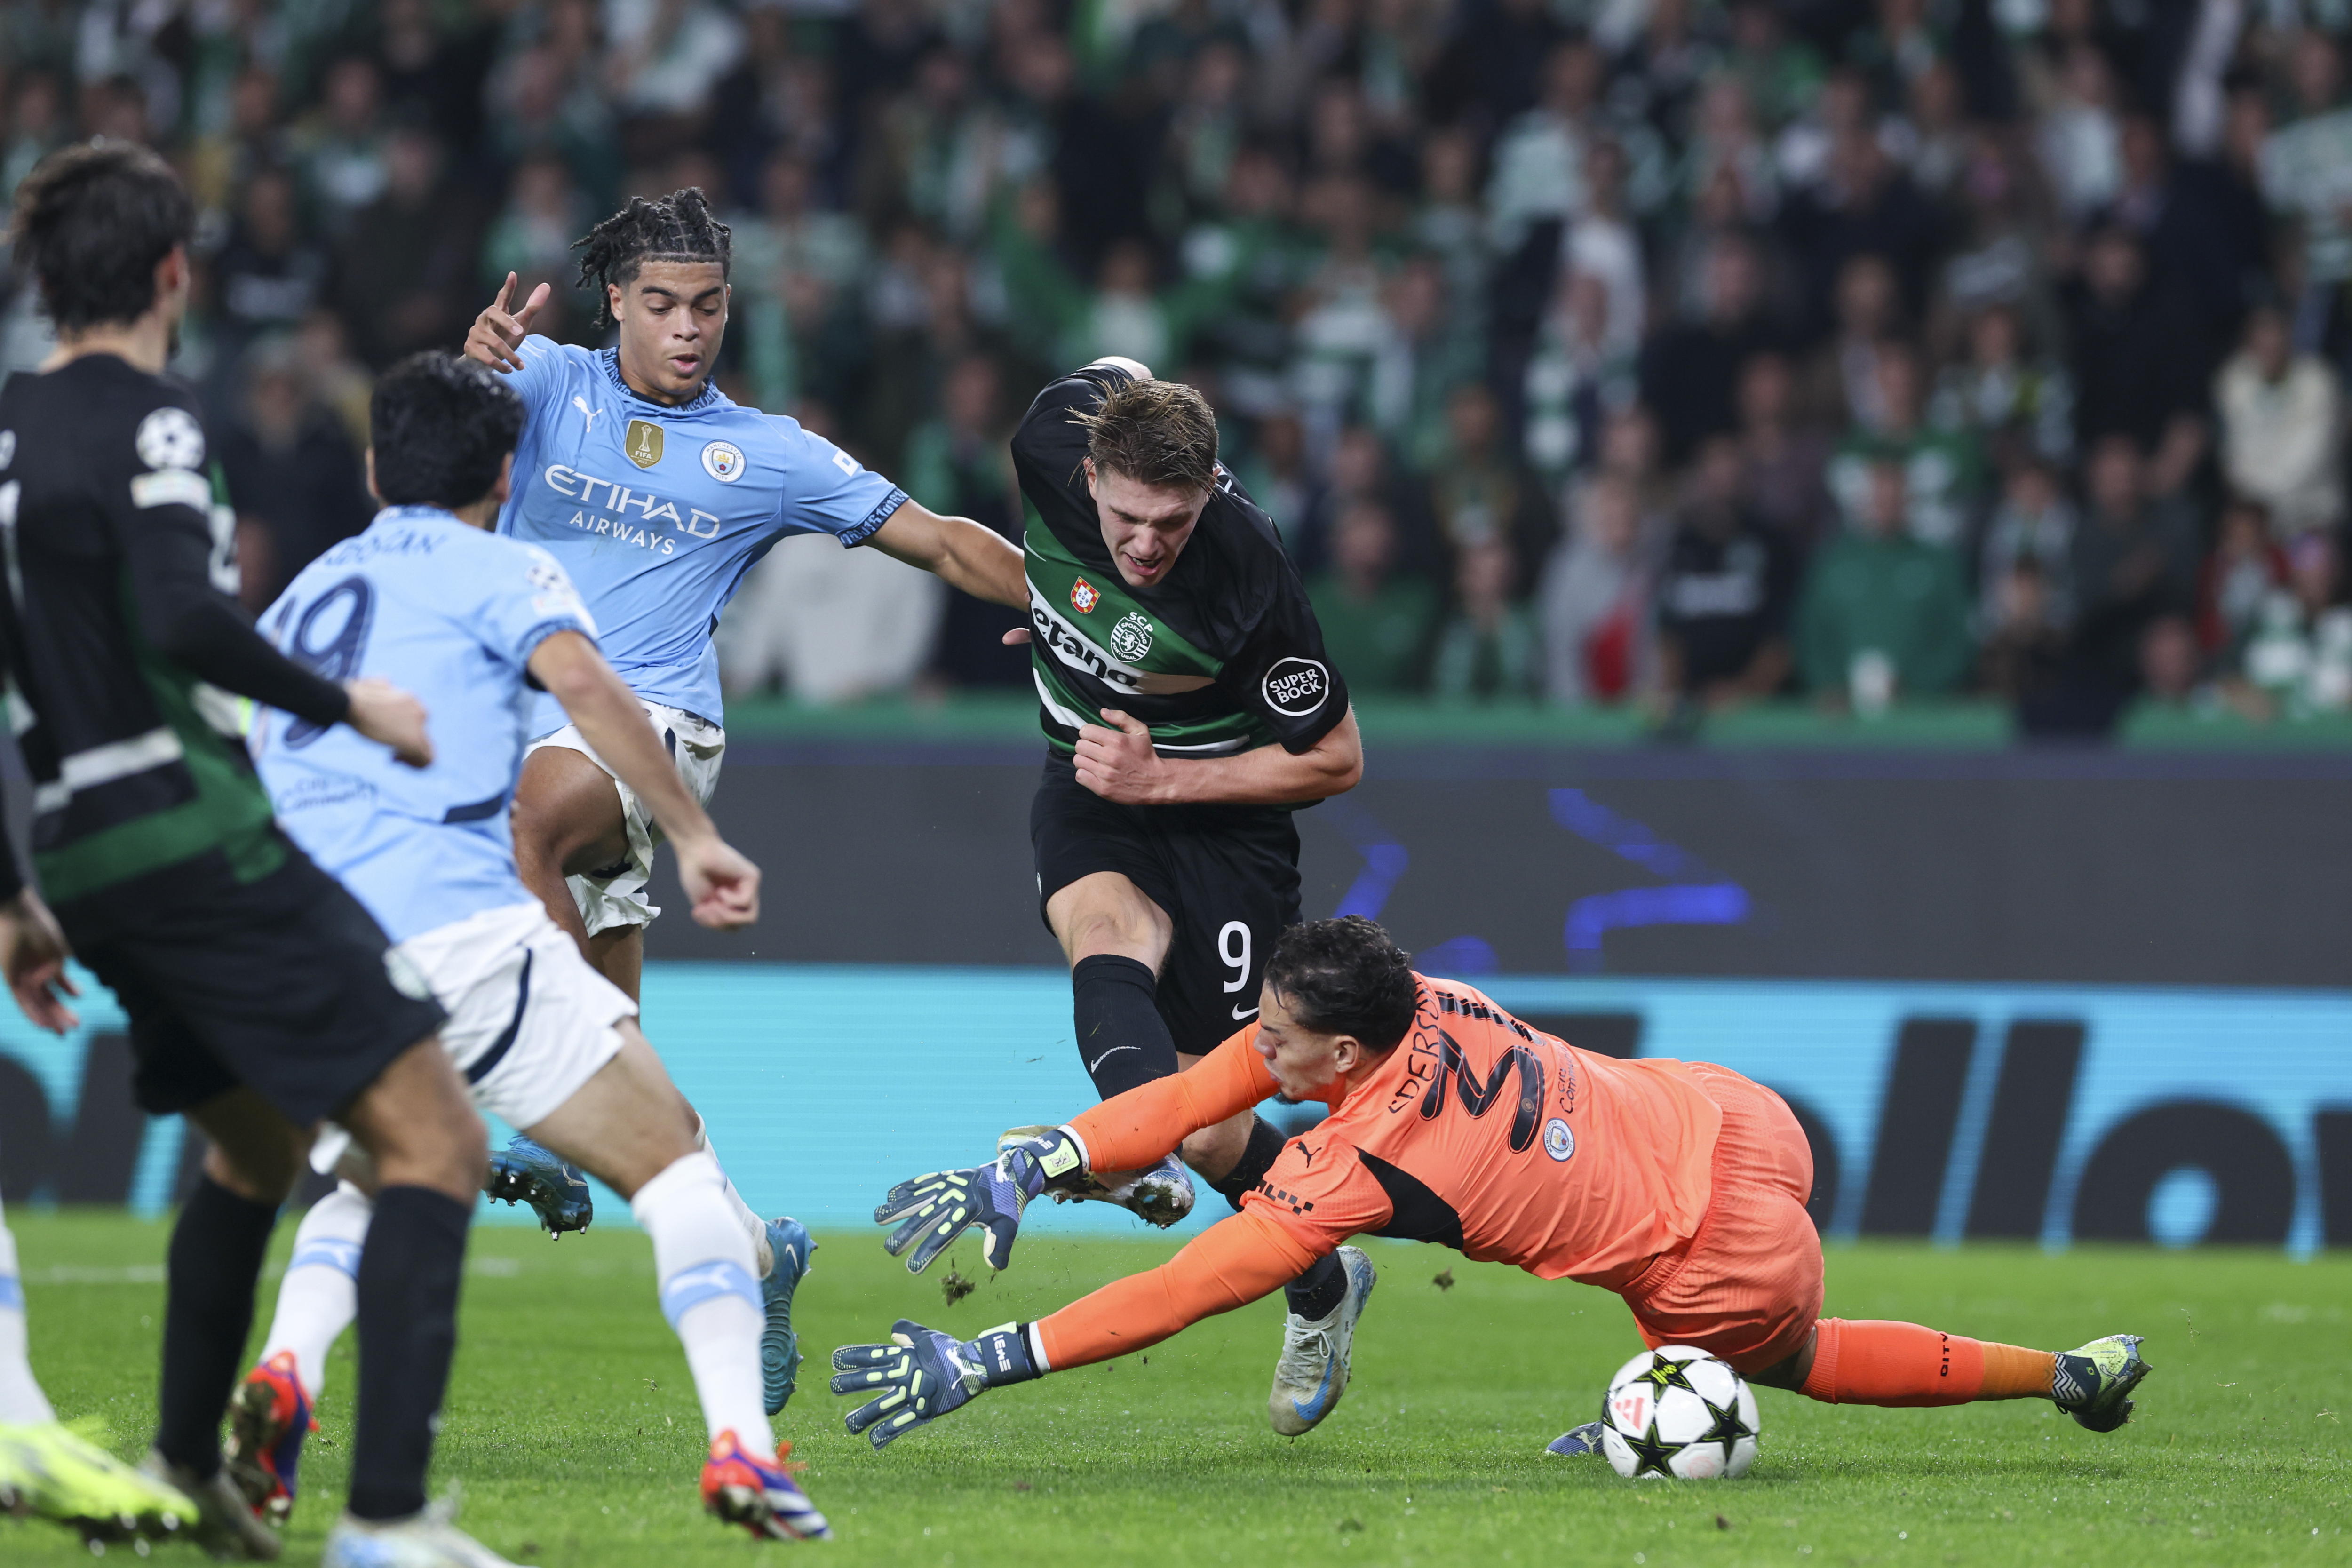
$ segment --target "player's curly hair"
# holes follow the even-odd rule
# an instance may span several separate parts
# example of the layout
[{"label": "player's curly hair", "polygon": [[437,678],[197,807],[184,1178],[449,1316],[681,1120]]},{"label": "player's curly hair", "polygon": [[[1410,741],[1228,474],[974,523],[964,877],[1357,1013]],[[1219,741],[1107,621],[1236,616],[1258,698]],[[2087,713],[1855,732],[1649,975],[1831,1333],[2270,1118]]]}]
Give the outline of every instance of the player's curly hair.
[{"label": "player's curly hair", "polygon": [[726,276],[732,258],[730,227],[714,216],[703,189],[690,185],[656,199],[633,196],[626,206],[592,227],[572,247],[580,252],[578,283],[593,290],[599,304],[593,325],[612,325],[606,285],[628,287],[645,262],[716,262]]},{"label": "player's curly hair", "polygon": [[42,303],[58,331],[69,332],[108,323],[137,321],[155,303],[155,268],[175,247],[188,243],[194,230],[194,205],[179,176],[160,156],[142,145],[120,141],[97,140],[67,147],[40,161],[16,191],[11,237],[18,261],[37,280]]},{"label": "player's curly hair", "polygon": [[1206,490],[1215,488],[1218,456],[1218,437],[1214,416],[1203,395],[1186,384],[1155,380],[1132,380],[1112,386],[1097,410],[1072,414],[1073,420],[1088,431],[1088,454],[1097,472],[1115,472],[1146,486]]},{"label": "player's curly hair", "polygon": [[1417,986],[1409,958],[1381,926],[1365,917],[1351,915],[1293,925],[1283,932],[1265,970],[1265,981],[1297,1021],[1318,1034],[1350,1035],[1374,1052],[1386,1052],[1400,1043],[1412,1025],[1417,1004]]}]

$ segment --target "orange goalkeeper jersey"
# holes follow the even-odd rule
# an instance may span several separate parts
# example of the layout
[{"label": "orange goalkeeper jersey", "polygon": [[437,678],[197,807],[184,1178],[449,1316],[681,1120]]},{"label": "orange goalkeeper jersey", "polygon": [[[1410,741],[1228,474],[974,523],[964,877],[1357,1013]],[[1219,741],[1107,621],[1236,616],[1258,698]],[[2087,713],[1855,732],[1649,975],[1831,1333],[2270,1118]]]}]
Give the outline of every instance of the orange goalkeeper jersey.
[{"label": "orange goalkeeper jersey", "polygon": [[[1712,1159],[1722,1112],[1680,1061],[1601,1058],[1532,1030],[1466,984],[1420,977],[1415,1022],[1404,1041],[1316,1128],[1291,1140],[1239,1215],[1214,1226],[1163,1268],[1119,1283],[1037,1324],[1051,1364],[1074,1365],[1141,1348],[1192,1321],[1265,1294],[1352,1235],[1366,1233],[1444,1243],[1475,1259],[1511,1262],[1538,1276],[1620,1288],[1654,1257],[1695,1235],[1710,1196]],[[1255,1023],[1187,1070],[1118,1096],[1069,1122],[1096,1170],[1138,1169],[1171,1152],[1184,1137],[1272,1097],[1279,1087],[1255,1047]]]}]

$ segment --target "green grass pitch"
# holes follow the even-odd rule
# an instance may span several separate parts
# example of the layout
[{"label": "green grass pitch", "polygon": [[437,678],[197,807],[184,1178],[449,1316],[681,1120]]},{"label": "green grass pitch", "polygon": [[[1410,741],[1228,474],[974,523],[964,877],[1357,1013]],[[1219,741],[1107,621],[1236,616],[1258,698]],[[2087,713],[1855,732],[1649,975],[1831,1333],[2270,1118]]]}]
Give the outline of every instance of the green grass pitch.
[{"label": "green grass pitch", "polygon": [[[1356,1383],[1325,1427],[1297,1442],[1272,1436],[1263,1408],[1278,1335],[1278,1300],[1216,1319],[1140,1357],[1004,1392],[877,1455],[845,1435],[822,1369],[834,1344],[879,1338],[899,1314],[963,1333],[1041,1311],[1170,1252],[1164,1240],[1056,1240],[1050,1215],[1020,1245],[1013,1271],[988,1279],[969,1245],[953,1259],[982,1281],[967,1300],[944,1305],[940,1275],[909,1278],[870,1234],[827,1233],[798,1310],[810,1362],[783,1426],[839,1538],[824,1561],[906,1568],[1199,1563],[2023,1564],[2352,1563],[2352,1257],[2297,1264],[2268,1253],[1843,1247],[1830,1255],[1830,1310],[1847,1317],[1902,1317],[1978,1336],[2061,1349],[2112,1330],[2145,1332],[2155,1368],[2130,1426],[2098,1437],[2032,1401],[1933,1412],[1827,1407],[1766,1389],[1759,1465],[1737,1483],[1624,1483],[1598,1461],[1551,1459],[1542,1444],[1595,1411],[1604,1379],[1639,1344],[1617,1300],[1422,1247],[1371,1242],[1382,1279],[1356,1344]],[[681,1352],[656,1309],[646,1239],[617,1228],[555,1243],[517,1227],[476,1232],[458,1360],[435,1482],[463,1481],[465,1524],[509,1556],[553,1567],[727,1564],[763,1549],[698,1514],[700,1422]],[[16,1213],[37,1366],[63,1414],[95,1418],[119,1454],[142,1451],[152,1419],[163,1227],[110,1215]],[[348,1337],[334,1364],[286,1561],[314,1562],[344,1479],[354,1372]],[[13,1567],[90,1561],[69,1536],[0,1521],[0,1559]],[[156,1561],[201,1561],[176,1546]]]}]

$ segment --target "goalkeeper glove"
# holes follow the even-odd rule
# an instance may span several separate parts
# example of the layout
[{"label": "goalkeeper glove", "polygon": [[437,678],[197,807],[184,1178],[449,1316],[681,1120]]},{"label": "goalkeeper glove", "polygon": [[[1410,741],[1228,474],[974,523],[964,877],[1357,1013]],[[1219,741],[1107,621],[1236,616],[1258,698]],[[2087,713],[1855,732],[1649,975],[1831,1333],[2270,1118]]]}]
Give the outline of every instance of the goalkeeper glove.
[{"label": "goalkeeper glove", "polygon": [[993,1163],[974,1168],[929,1173],[895,1185],[874,1213],[877,1225],[898,1224],[884,1246],[894,1258],[913,1249],[907,1265],[910,1272],[920,1273],[965,1230],[975,1225],[983,1226],[982,1259],[992,1270],[1006,1268],[1024,1205],[1053,1182],[1084,1171],[1080,1143],[1067,1132],[1055,1128],[1003,1148]]},{"label": "goalkeeper glove", "polygon": [[852,1436],[866,1432],[877,1450],[898,1436],[963,1406],[989,1387],[1031,1380],[1042,1374],[1029,1352],[1025,1325],[1009,1323],[983,1332],[968,1342],[906,1320],[895,1323],[891,1344],[843,1346],[833,1353],[832,1392],[836,1395],[877,1394],[845,1416],[845,1425]]}]

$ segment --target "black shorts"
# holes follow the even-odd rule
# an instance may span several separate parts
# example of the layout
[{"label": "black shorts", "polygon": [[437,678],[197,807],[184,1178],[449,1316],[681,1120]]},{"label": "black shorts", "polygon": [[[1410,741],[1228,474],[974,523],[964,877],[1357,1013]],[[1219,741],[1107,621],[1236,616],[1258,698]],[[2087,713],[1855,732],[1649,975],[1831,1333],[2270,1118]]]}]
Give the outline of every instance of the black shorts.
[{"label": "black shorts", "polygon": [[[138,911],[126,917],[119,897],[104,921],[77,922],[70,906],[58,911],[81,961],[113,992],[130,1020],[136,1102],[152,1115],[184,1111],[241,1085],[251,1089],[299,1127],[340,1111],[400,1054],[437,1031],[446,1016],[415,966],[391,961],[389,941],[362,903],[290,844],[283,865],[257,880],[240,884],[217,857],[206,857],[140,879]],[[87,940],[74,933],[77,923],[100,927]]]},{"label": "black shorts", "polygon": [[1077,783],[1070,759],[1049,755],[1032,808],[1032,833],[1041,910],[1055,892],[1085,876],[1105,871],[1123,874],[1171,919],[1175,932],[1157,988],[1158,1006],[1181,1053],[1204,1055],[1255,1016],[1265,963],[1280,931],[1300,920],[1299,841],[1292,811],[1277,807],[1220,805],[1127,806],[1106,801]]}]

